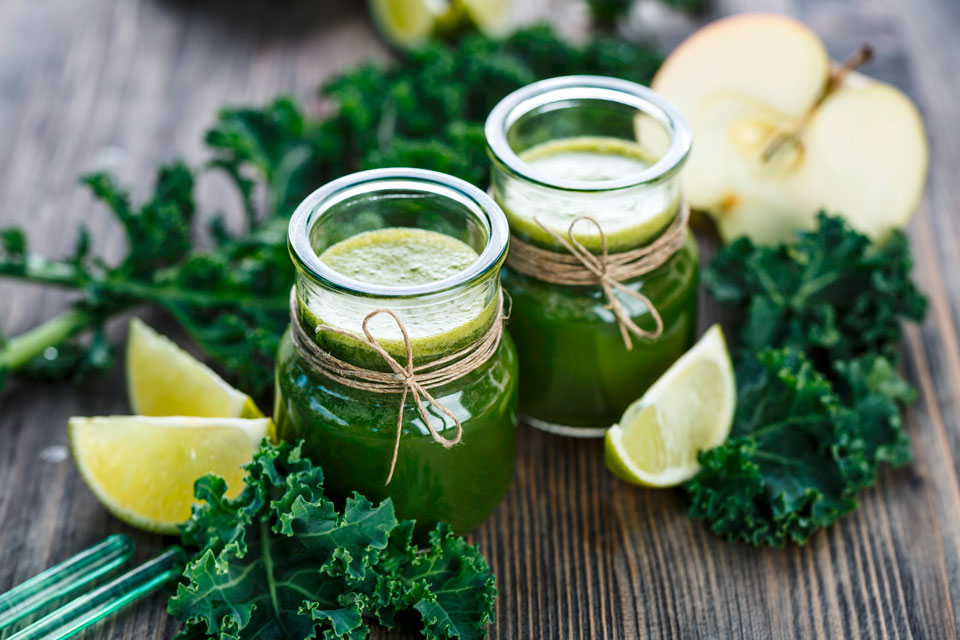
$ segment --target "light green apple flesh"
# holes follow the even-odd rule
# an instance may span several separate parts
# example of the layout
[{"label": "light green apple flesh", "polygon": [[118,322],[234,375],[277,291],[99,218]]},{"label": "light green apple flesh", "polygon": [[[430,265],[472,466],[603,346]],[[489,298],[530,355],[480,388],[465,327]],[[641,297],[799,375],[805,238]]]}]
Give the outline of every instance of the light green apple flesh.
[{"label": "light green apple flesh", "polygon": [[690,122],[694,136],[694,147],[684,172],[684,185],[690,205],[713,216],[725,241],[745,235],[763,244],[790,240],[797,229],[811,228],[820,209],[843,215],[856,228],[875,238],[907,224],[922,194],[928,163],[928,148],[923,123],[913,103],[900,90],[853,72],[825,96],[831,77],[830,62],[822,43],[807,27],[788,17],[766,14],[745,14],[713,23],[693,35],[670,56],[653,82],[653,88],[677,105]]}]

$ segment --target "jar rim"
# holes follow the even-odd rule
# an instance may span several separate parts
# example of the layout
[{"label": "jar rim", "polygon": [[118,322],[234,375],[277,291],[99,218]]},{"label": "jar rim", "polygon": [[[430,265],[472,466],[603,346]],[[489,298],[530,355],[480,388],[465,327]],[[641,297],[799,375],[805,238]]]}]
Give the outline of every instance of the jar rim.
[{"label": "jar rim", "polygon": [[[291,217],[288,229],[288,247],[295,264],[301,272],[329,288],[348,293],[387,298],[407,298],[439,293],[466,286],[480,280],[501,266],[506,256],[509,236],[507,219],[498,204],[486,193],[462,179],[435,171],[411,168],[384,168],[361,171],[338,178],[315,190],[298,205]],[[319,218],[334,206],[352,198],[385,190],[398,188],[407,191],[449,198],[458,202],[475,217],[487,234],[486,244],[475,261],[464,270],[441,280],[422,284],[398,286],[369,283],[341,274],[321,261],[310,241],[310,231]]]},{"label": "jar rim", "polygon": [[[671,103],[649,88],[634,82],[610,77],[589,75],[571,75],[542,80],[518,89],[501,100],[490,113],[485,124],[485,135],[489,153],[515,175],[548,188],[580,192],[602,192],[635,187],[657,182],[671,175],[680,168],[689,154],[692,143],[691,129],[681,112]],[[592,99],[620,103],[634,108],[658,121],[670,134],[670,144],[666,152],[653,164],[635,176],[597,181],[559,179],[535,169],[523,161],[507,140],[507,132],[521,117],[534,110],[553,104],[558,104],[575,99]]]}]

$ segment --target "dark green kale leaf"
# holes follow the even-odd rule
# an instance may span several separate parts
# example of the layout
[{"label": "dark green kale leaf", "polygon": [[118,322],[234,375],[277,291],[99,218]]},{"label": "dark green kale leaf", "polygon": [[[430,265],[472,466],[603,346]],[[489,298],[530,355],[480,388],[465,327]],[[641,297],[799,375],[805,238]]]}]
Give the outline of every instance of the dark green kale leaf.
[{"label": "dark green kale leaf", "polygon": [[[225,172],[238,187],[250,231],[275,216],[289,216],[305,195],[319,186],[319,179],[338,176],[350,170],[350,160],[344,155],[345,141],[327,122],[310,119],[292,97],[280,97],[261,109],[237,108],[222,110],[215,125],[206,133],[206,144],[214,152],[210,165]],[[255,187],[263,184],[265,202],[259,205],[255,197]]]},{"label": "dark green kale leaf", "polygon": [[834,364],[834,384],[841,401],[855,414],[861,439],[864,443],[865,452],[871,464],[883,462],[896,466],[909,462],[912,457],[909,439],[903,427],[902,409],[914,401],[916,394],[912,386],[903,379],[889,360],[878,355],[868,355],[851,361],[840,361]]},{"label": "dark green kale leaf", "polygon": [[739,338],[739,348],[748,353],[755,353],[767,346],[796,348],[807,353],[821,371],[830,371],[829,363],[874,352],[895,361],[902,333],[901,322],[905,319],[919,321],[925,313],[925,300],[911,280],[912,261],[906,236],[896,231],[883,243],[871,243],[869,239],[853,230],[842,218],[820,213],[817,230],[798,233],[797,243],[770,247],[757,247],[747,238],[740,239],[720,251],[703,274],[704,284],[719,301],[745,308],[746,316]]},{"label": "dark green kale leaf", "polygon": [[[609,27],[624,17],[630,12],[635,0],[586,0],[594,21],[599,25]],[[710,4],[710,0],[660,0],[665,4],[675,9],[692,13],[699,13],[705,10]]]},{"label": "dark green kale leaf", "polygon": [[186,625],[177,638],[260,639],[365,638],[372,620],[393,629],[402,615],[419,617],[422,635],[427,639],[486,638],[486,625],[491,621],[496,591],[493,576],[479,551],[441,525],[430,534],[430,548],[421,554],[413,542],[413,521],[397,521],[389,498],[377,507],[358,494],[347,500],[341,513],[323,493],[322,472],[288,444],[273,446],[265,442],[247,467],[246,486],[236,499],[226,499],[224,480],[211,475],[197,482],[195,495],[206,503],[196,508],[183,530],[183,543],[198,548],[168,606],[168,612]]},{"label": "dark green kale leaf", "polygon": [[713,531],[732,540],[775,545],[804,541],[816,530],[855,508],[856,493],[873,485],[878,463],[902,464],[910,460],[909,440],[903,428],[901,410],[913,400],[914,390],[899,376],[894,365],[904,319],[921,320],[926,302],[909,277],[912,263],[905,237],[898,232],[881,244],[872,243],[840,219],[821,215],[817,231],[799,233],[797,244],[758,248],[748,240],[739,240],[721,250],[704,274],[704,282],[716,298],[745,310],[746,317],[736,348],[737,362],[738,410],[730,441],[701,455],[702,470],[688,485],[694,517],[705,518]]},{"label": "dark green kale leaf", "polygon": [[701,471],[687,486],[692,500],[691,517],[706,519],[714,532],[731,540],[779,546],[791,541],[802,543],[815,531],[856,508],[856,493],[872,482],[873,472],[854,414],[844,407],[829,383],[802,354],[792,349],[764,351],[747,366],[738,370],[738,413],[728,442],[700,454]]}]

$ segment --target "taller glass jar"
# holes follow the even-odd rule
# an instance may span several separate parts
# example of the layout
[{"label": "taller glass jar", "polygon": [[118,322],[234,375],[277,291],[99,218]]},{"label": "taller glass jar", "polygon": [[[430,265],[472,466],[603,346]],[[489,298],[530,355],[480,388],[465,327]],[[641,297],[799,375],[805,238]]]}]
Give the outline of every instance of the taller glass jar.
[{"label": "taller glass jar", "polygon": [[[507,216],[514,239],[502,280],[513,301],[510,325],[520,356],[520,413],[531,425],[568,436],[598,437],[691,345],[697,314],[698,255],[695,240],[687,230],[679,173],[691,146],[690,128],[675,108],[648,88],[621,79],[574,75],[537,82],[508,95],[490,112],[485,131],[492,164],[491,191]],[[600,283],[570,284],[556,274],[558,256],[568,257],[577,249],[606,262],[646,251],[656,249],[661,260],[654,268],[605,288]],[[514,260],[524,245],[527,260]]]},{"label": "taller glass jar", "polygon": [[[502,211],[485,193],[458,179],[434,172],[409,169],[385,169],[358,173],[337,180],[315,191],[296,209],[289,226],[289,247],[297,272],[293,316],[306,337],[342,364],[389,373],[387,355],[405,366],[407,354],[400,323],[407,333],[414,366],[443,363],[489,338],[502,320],[500,313],[500,270],[507,251],[508,229]],[[402,427],[392,472],[402,394],[377,392],[348,384],[316,363],[288,331],[281,343],[277,360],[275,418],[279,436],[288,441],[304,440],[304,452],[323,468],[327,492],[340,500],[357,490],[375,502],[390,495],[400,518],[416,518],[420,532],[443,520],[462,533],[476,527],[495,509],[511,482],[515,453],[517,359],[513,343],[504,331],[492,353],[477,366],[477,362],[421,397],[430,425],[425,422],[410,389],[402,413]],[[362,340],[364,319],[381,308],[392,311],[369,317],[368,330],[386,352],[380,354]],[[454,440],[460,421],[462,440],[448,449],[437,439]],[[449,260],[449,253],[470,256],[459,266]]]}]

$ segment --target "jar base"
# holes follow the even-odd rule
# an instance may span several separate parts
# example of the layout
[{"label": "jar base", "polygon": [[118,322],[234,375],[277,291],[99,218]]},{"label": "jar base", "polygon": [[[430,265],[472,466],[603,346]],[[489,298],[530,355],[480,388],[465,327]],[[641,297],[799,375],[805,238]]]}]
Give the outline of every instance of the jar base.
[{"label": "jar base", "polygon": [[556,424],[544,421],[526,415],[520,414],[520,422],[541,430],[557,435],[574,438],[604,438],[607,429],[601,427],[578,427]]}]

